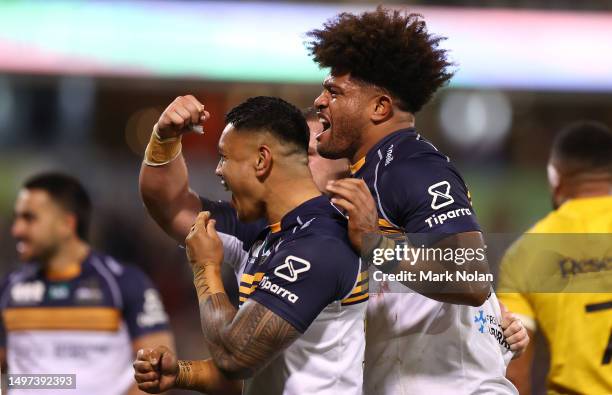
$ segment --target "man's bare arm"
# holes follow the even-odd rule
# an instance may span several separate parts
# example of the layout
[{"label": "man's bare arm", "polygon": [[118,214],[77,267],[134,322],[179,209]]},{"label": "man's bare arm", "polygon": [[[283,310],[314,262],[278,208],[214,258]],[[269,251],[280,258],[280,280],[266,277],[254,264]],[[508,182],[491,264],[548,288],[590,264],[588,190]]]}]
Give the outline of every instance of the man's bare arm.
[{"label": "man's bare arm", "polygon": [[181,152],[180,141],[182,134],[192,131],[193,125],[199,125],[209,118],[210,114],[204,110],[204,105],[190,95],[178,97],[165,109],[154,127],[154,131],[147,149],[141,169],[139,180],[139,188],[142,199],[149,213],[164,231],[179,242],[183,243],[198,213],[202,208],[201,202],[197,194],[189,188],[188,173],[184,158]]},{"label": "man's bare arm", "polygon": [[506,376],[515,386],[518,390],[520,395],[531,395],[531,372],[535,354],[534,331],[527,330],[528,334],[532,341],[528,344],[526,349],[522,355],[511,361],[507,369]]}]

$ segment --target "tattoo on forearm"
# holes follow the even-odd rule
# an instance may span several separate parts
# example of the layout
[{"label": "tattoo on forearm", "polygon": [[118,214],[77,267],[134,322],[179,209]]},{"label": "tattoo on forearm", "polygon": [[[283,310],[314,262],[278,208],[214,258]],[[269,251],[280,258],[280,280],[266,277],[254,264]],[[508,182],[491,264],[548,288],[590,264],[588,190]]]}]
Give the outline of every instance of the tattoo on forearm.
[{"label": "tattoo on forearm", "polygon": [[299,332],[291,325],[268,309],[254,301],[247,301],[236,315],[234,308],[225,294],[215,294],[207,298],[201,305],[202,327],[214,361],[229,378],[241,378],[248,377],[279,353],[299,336]]}]

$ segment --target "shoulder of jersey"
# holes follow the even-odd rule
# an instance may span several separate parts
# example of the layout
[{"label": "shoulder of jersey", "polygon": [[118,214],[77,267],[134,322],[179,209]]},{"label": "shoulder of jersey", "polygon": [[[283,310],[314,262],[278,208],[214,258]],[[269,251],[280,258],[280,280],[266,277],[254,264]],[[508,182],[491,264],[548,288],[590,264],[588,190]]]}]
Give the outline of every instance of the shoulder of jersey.
[{"label": "shoulder of jersey", "polygon": [[[403,163],[418,160],[420,164],[424,164],[428,162],[433,163],[449,163],[450,159],[442,153],[432,144],[418,135],[416,137],[412,134],[397,134],[399,135],[392,139],[379,149],[379,157],[384,168],[396,168]],[[421,161],[426,158],[427,162]]]},{"label": "shoulder of jersey", "polygon": [[135,266],[121,263],[111,256],[109,255],[98,253],[93,253],[88,263],[95,268],[94,269],[103,275],[109,273],[116,278],[128,278],[140,275],[141,271]]}]

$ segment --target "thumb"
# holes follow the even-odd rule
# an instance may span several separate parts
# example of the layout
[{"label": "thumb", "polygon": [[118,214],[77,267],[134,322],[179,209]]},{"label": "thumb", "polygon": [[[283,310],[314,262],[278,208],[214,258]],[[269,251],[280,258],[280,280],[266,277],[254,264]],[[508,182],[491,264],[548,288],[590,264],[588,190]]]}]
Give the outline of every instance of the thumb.
[{"label": "thumb", "polygon": [[212,219],[208,221],[206,228],[207,233],[212,237],[212,238],[217,239],[219,238],[215,228],[216,222],[214,219]]},{"label": "thumb", "polygon": [[154,366],[152,367],[156,367],[160,361],[162,356],[164,352],[164,348],[160,346],[152,350],[149,356],[149,362]]}]

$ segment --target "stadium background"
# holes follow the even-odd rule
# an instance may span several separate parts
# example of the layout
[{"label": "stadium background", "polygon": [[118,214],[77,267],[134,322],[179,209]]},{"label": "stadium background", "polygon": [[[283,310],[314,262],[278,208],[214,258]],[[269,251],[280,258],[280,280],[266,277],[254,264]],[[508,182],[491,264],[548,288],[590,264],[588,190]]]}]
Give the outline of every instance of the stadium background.
[{"label": "stadium background", "polygon": [[[377,2],[307,2],[97,1],[0,1],[0,275],[18,265],[10,230],[13,203],[20,184],[26,177],[41,170],[63,170],[80,178],[93,196],[95,209],[91,243],[97,248],[144,269],[159,287],[170,316],[181,358],[193,359],[207,356],[201,337],[196,299],[184,255],[147,216],[138,195],[137,180],[142,154],[152,126],[164,107],[178,95],[191,93],[203,101],[212,115],[204,137],[188,136],[184,143],[193,188],[205,196],[222,199],[227,196],[213,174],[217,159],[215,143],[223,126],[223,114],[232,106],[253,95],[277,95],[305,108],[318,94],[325,71],[318,70],[304,49],[305,33],[341,11],[359,11],[373,8]],[[595,119],[612,126],[612,3],[607,1],[529,1],[439,0],[406,2],[400,6],[424,15],[431,31],[449,38],[441,46],[450,49],[457,73],[452,82],[417,117],[417,129],[454,160],[470,187],[476,212],[486,232],[522,232],[550,209],[545,172],[548,147],[555,132],[566,123],[580,119]],[[546,366],[541,359],[538,370],[541,379]]]}]

